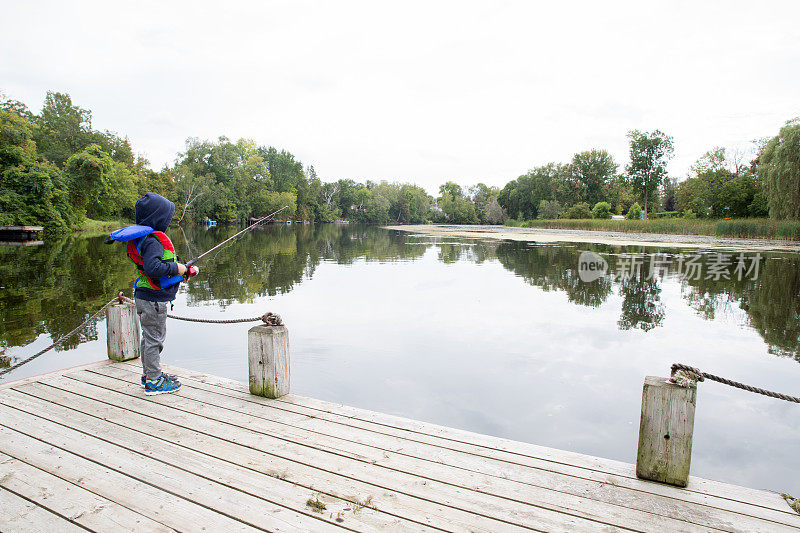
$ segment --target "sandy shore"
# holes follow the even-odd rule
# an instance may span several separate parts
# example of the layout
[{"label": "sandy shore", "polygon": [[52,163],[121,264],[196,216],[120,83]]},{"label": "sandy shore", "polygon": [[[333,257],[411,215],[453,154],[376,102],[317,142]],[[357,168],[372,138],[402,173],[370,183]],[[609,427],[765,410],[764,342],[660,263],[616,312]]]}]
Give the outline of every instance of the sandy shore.
[{"label": "sandy shore", "polygon": [[583,230],[528,228],[497,226],[446,225],[402,225],[385,227],[389,229],[442,237],[456,237],[482,239],[526,241],[547,243],[556,242],[573,242],[637,246],[653,246],[677,248],[721,248],[740,251],[774,250],[800,252],[800,243],[789,241],[754,239],[723,238],[703,235],[683,235],[644,233],[633,233]]}]

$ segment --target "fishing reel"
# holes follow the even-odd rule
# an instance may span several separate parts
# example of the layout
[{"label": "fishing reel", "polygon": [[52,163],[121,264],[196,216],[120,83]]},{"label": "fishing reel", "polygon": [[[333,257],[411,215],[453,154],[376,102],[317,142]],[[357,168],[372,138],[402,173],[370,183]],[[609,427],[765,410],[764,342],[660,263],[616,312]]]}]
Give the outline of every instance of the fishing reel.
[{"label": "fishing reel", "polygon": [[184,275],[184,279],[188,281],[189,278],[192,277],[196,276],[199,272],[199,268],[195,266],[191,265],[189,265]]}]

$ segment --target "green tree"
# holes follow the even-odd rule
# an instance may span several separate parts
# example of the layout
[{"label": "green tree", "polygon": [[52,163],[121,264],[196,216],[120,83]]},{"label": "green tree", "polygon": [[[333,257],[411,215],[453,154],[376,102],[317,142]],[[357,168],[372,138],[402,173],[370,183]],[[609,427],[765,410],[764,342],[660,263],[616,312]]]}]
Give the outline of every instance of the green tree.
[{"label": "green tree", "polygon": [[616,173],[618,166],[614,161],[612,156],[607,151],[594,149],[587,151],[581,152],[574,155],[567,171],[571,178],[585,185],[585,201],[591,205],[606,199],[607,188],[611,180]]},{"label": "green tree", "polygon": [[642,211],[641,206],[636,201],[629,209],[627,213],[625,218],[629,220],[636,220],[641,219]]},{"label": "green tree", "polygon": [[70,201],[78,213],[82,216],[93,197],[100,194],[110,186],[109,174],[113,167],[113,159],[96,144],[91,144],[82,151],[71,156],[67,161],[65,168],[66,175],[69,181],[70,195]]},{"label": "green tree", "polygon": [[627,135],[630,141],[630,148],[629,152],[630,162],[626,168],[628,178],[633,187],[644,199],[644,212],[647,214],[648,202],[661,185],[667,174],[666,166],[674,151],[672,138],[658,130],[651,132],[642,132],[638,130],[631,130]]},{"label": "green tree", "polygon": [[308,185],[301,161],[295,160],[294,155],[285,150],[279,150],[275,147],[261,148],[257,149],[265,161],[267,161],[269,173],[274,183],[274,189],[279,192],[297,192],[301,189],[308,189]]},{"label": "green tree", "polygon": [[[150,162],[142,156],[136,158],[133,170],[138,177],[137,184],[139,197],[147,192],[155,192],[167,198],[176,199],[175,186],[172,170],[169,166],[165,166],[161,171],[156,172],[150,168]],[[177,200],[175,205],[178,206]]]},{"label": "green tree", "polygon": [[[335,222],[341,215],[341,209],[339,206],[339,182],[321,184],[318,190],[319,199],[317,203],[317,220],[321,222]],[[313,166],[310,170],[313,171]]]},{"label": "green tree", "polygon": [[676,193],[677,201],[677,208],[682,211],[690,210],[703,216],[709,216],[711,212],[711,200],[708,188],[704,182],[698,178],[689,178],[677,185]]},{"label": "green tree", "polygon": [[607,195],[608,201],[614,208],[617,214],[622,214],[628,211],[631,206],[636,202],[637,195],[626,176],[620,175],[615,175],[611,179],[607,188]]},{"label": "green tree", "polygon": [[766,191],[762,188],[758,188],[755,193],[751,202],[748,206],[748,215],[751,217],[767,217],[769,214],[769,203]]},{"label": "green tree", "polygon": [[122,138],[111,132],[107,131],[103,132],[92,132],[92,142],[98,144],[111,156],[114,161],[124,164],[132,169],[136,163],[132,148],[130,142],[127,138]]},{"label": "green tree", "polygon": [[384,224],[390,222],[390,215],[389,211],[392,204],[390,191],[387,188],[380,185],[371,184],[371,188],[368,188],[369,196],[366,206],[365,217],[364,221],[379,224]]},{"label": "green tree", "polygon": [[490,224],[503,224],[507,218],[506,213],[500,205],[496,197],[493,197],[487,205],[485,209],[485,223]]},{"label": "green tree", "polygon": [[68,199],[69,191],[62,174],[58,168],[46,161],[40,163],[35,144],[32,138],[32,126],[27,120],[12,111],[0,110],[0,225],[43,225],[48,232],[66,230],[75,223],[74,211]]},{"label": "green tree", "polygon": [[36,145],[32,138],[32,128],[31,123],[14,112],[0,109],[0,169],[33,162],[37,157]]},{"label": "green tree", "polygon": [[176,202],[181,221],[185,212],[190,213],[190,218],[198,220],[208,217],[222,222],[243,223],[254,217],[262,216],[286,204],[291,208],[282,212],[280,216],[310,221],[322,218],[328,220],[338,216],[333,204],[322,211],[319,206],[319,198],[322,194],[322,186],[312,166],[307,169],[312,179],[308,178],[301,162],[296,160],[291,153],[271,147],[257,146],[253,140],[243,139],[233,142],[226,137],[220,137],[215,143],[191,138],[186,141],[186,151],[179,156],[179,161],[172,173],[175,186]]},{"label": "green tree", "polygon": [[563,211],[561,206],[558,201],[554,200],[550,201],[546,200],[541,200],[538,207],[538,219],[556,219],[560,217]]},{"label": "green tree", "polygon": [[64,93],[48,91],[45,100],[40,116],[34,122],[37,127],[35,133],[35,140],[41,156],[60,167],[73,155],[79,152],[92,143],[91,112],[73,104],[69,95]]},{"label": "green tree", "polygon": [[422,187],[409,184],[404,184],[400,186],[397,205],[392,210],[397,212],[397,221],[402,222],[415,224],[427,222],[430,219],[431,207],[433,200]]},{"label": "green tree", "polygon": [[437,201],[439,206],[443,213],[447,222],[457,224],[475,224],[479,222],[476,213],[474,204],[466,197],[461,186],[453,182],[449,181],[440,186],[440,196]]},{"label": "green tree", "polygon": [[592,212],[590,206],[584,202],[580,202],[568,208],[563,214],[563,218],[572,219],[587,219],[592,218]]},{"label": "green tree", "polygon": [[350,179],[341,179],[336,182],[338,187],[337,200],[342,217],[349,220],[354,219],[357,212],[356,191],[363,186]]},{"label": "green tree", "polygon": [[553,198],[557,199],[562,205],[573,205],[579,203],[585,203],[588,195],[588,187],[586,183],[579,179],[569,171],[569,166],[559,165],[552,166],[553,170],[551,183],[553,190]]},{"label": "green tree", "polygon": [[746,168],[728,160],[725,149],[719,147],[708,151],[690,168],[690,177],[676,186],[676,208],[680,210],[690,210],[704,217],[745,217],[754,212],[763,213],[757,202],[752,209],[750,207],[763,187],[760,180],[754,172],[755,167]]},{"label": "green tree", "polygon": [[611,206],[608,202],[599,202],[594,205],[591,212],[592,218],[599,219],[612,219]]},{"label": "green tree", "polygon": [[677,179],[668,177],[664,181],[664,188],[662,202],[662,210],[669,212],[677,210]]},{"label": "green tree", "polygon": [[102,183],[102,187],[94,194],[90,196],[86,204],[87,215],[92,218],[101,218],[99,219],[126,217],[132,219],[134,215],[134,206],[139,194],[137,183],[137,176],[124,164],[113,160],[111,166]]},{"label": "green tree", "polygon": [[489,204],[495,201],[500,191],[495,187],[491,187],[481,182],[469,189],[469,196],[475,207],[476,215],[481,224],[488,224],[486,211]]},{"label": "green tree", "polygon": [[[728,183],[735,179],[734,174],[727,169],[726,150],[721,147],[717,147],[703,154],[692,166],[690,172],[691,177],[686,181],[695,180],[696,182],[691,184],[695,194],[694,204],[687,207],[692,209],[702,215],[717,218],[730,215],[730,206],[722,199],[722,193]],[[732,187],[728,187],[729,196],[732,191]]]},{"label": "green tree", "polygon": [[758,172],[759,176],[766,185],[770,216],[777,219],[800,219],[800,118],[789,121],[780,131],[778,135],[767,142],[759,158]]},{"label": "green tree", "polygon": [[[544,166],[531,169],[527,173],[508,183],[498,194],[498,202],[508,215],[519,220],[536,218],[538,214],[538,207],[542,200],[552,201],[557,199],[559,182],[563,181],[564,167],[555,163],[551,163]],[[567,196],[570,188],[562,184],[560,196]]]},{"label": "green tree", "polygon": [[34,115],[30,111],[28,107],[23,103],[7,97],[7,95],[2,91],[0,91],[0,110],[8,111],[24,119],[30,123],[34,119]]},{"label": "green tree", "polygon": [[724,147],[716,147],[703,154],[690,168],[690,172],[697,176],[699,176],[711,172],[716,172],[726,170],[727,166],[726,155],[726,151]]}]

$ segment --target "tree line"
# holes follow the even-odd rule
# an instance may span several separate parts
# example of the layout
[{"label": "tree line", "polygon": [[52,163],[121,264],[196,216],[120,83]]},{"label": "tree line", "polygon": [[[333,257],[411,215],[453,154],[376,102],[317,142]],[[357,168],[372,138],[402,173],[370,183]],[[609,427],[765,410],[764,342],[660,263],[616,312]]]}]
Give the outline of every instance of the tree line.
[{"label": "tree line", "polygon": [[33,113],[23,103],[0,95],[0,225],[43,225],[50,231],[65,231],[81,225],[86,218],[103,220],[132,217],[135,199],[149,190],[158,193],[176,202],[176,221],[198,222],[211,218],[221,223],[241,223],[288,205],[281,215],[296,220],[314,222],[330,222],[340,219],[369,223],[422,223],[432,221],[456,221],[462,223],[498,223],[502,221],[502,210],[496,200],[499,190],[480,184],[466,192],[451,181],[442,186],[442,197],[435,199],[415,184],[344,180],[323,184],[312,166],[305,167],[291,152],[245,139],[233,141],[224,136],[212,142],[190,138],[174,163],[155,171],[144,157],[135,154],[129,140],[113,132],[93,129],[91,112],[74,104],[68,94],[48,91],[40,114]]},{"label": "tree line", "polygon": [[[667,174],[666,166],[673,152],[673,139],[661,131],[645,132],[635,130],[628,133],[630,162],[622,171],[607,150],[592,150],[576,153],[568,164],[553,163],[532,169],[504,187],[499,197],[500,203],[512,217],[524,220],[566,218],[610,218],[613,213],[635,218],[642,216],[682,216],[687,218],[766,217],[773,211],[774,218],[797,218],[784,216],[778,207],[784,202],[783,195],[769,187],[774,181],[775,169],[784,165],[770,148],[771,141],[762,143],[756,157],[747,164],[743,164],[741,152],[729,156],[724,148],[714,148],[702,156],[691,168],[687,178],[680,182]],[[782,136],[790,130],[800,131],[800,124],[788,124],[781,132]],[[800,185],[800,166],[796,167],[793,179]]]},{"label": "tree line", "polygon": [[65,231],[79,226],[87,219],[131,219],[136,198],[148,190],[160,193],[176,203],[176,221],[194,223],[209,219],[224,223],[239,224],[288,205],[281,215],[298,221],[331,222],[341,219],[367,223],[409,223],[500,224],[509,219],[610,218],[614,212],[633,218],[645,216],[800,218],[800,120],[789,121],[774,138],[760,142],[755,158],[745,163],[740,152],[729,155],[723,147],[710,150],[692,166],[688,178],[679,182],[667,174],[667,164],[674,151],[672,138],[659,130],[650,132],[634,130],[628,133],[630,162],[623,169],[606,150],[596,149],[576,153],[569,163],[551,163],[532,169],[500,188],[480,183],[466,189],[451,180],[441,185],[436,198],[412,183],[344,179],[323,183],[312,166],[306,166],[287,150],[259,145],[252,140],[221,137],[214,142],[190,138],[174,163],[156,171],[144,157],[135,154],[129,140],[113,132],[93,129],[91,112],[74,104],[68,94],[48,91],[41,112],[33,113],[23,104],[0,94],[0,225],[44,225],[48,231]]}]

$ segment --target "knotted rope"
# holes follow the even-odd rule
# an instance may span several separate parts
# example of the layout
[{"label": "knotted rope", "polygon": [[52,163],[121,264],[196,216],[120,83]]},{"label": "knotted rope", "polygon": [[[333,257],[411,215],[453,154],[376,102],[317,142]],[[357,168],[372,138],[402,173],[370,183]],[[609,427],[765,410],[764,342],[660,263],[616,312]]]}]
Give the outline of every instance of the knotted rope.
[{"label": "knotted rope", "polygon": [[186,317],[182,317],[170,314],[167,314],[168,317],[173,319],[191,322],[223,324],[229,324],[251,322],[261,321],[270,326],[279,326],[284,325],[280,315],[274,314],[269,312],[264,315],[258,317],[234,319],[207,319]]},{"label": "knotted rope", "polygon": [[[209,319],[201,318],[183,317],[167,313],[168,317],[173,319],[191,322],[221,324],[229,324],[261,321],[270,326],[279,326],[284,325],[280,315],[269,312],[265,314],[257,317],[233,319]],[[131,298],[124,297],[121,292],[118,296],[120,303],[125,302],[136,304]]]},{"label": "knotted rope", "polygon": [[[117,303],[121,304],[125,302],[135,304],[135,301],[124,296],[121,291],[115,297],[104,305],[96,312],[74,329],[58,338],[54,343],[33,355],[7,368],[0,370],[0,377],[28,363],[61,344],[84,328],[88,324],[97,318],[111,305]],[[280,315],[269,312],[261,316],[249,318],[231,319],[209,319],[185,317],[167,314],[168,317],[179,320],[192,322],[222,324],[230,324],[260,321],[269,326],[280,326],[284,325]]]},{"label": "knotted rope", "polygon": [[671,382],[684,386],[689,386],[695,382],[703,381],[707,379],[737,388],[751,392],[796,403],[800,403],[800,398],[755,387],[704,372],[694,367],[677,363],[672,365],[671,370]]}]

